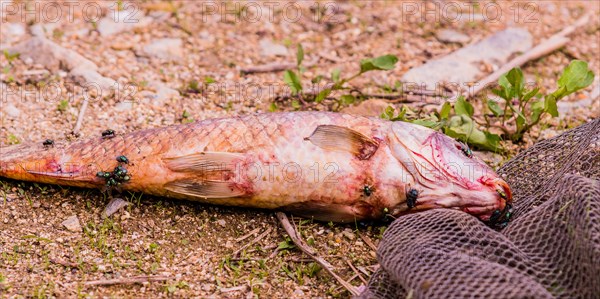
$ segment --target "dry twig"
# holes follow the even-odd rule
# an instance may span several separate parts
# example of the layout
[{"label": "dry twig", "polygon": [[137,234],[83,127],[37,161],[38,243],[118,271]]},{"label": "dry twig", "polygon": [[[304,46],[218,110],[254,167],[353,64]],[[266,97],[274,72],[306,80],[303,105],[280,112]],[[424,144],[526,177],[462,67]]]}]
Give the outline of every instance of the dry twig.
[{"label": "dry twig", "polygon": [[317,255],[317,252],[311,247],[304,242],[294,227],[293,227],[285,213],[281,212],[276,212],[277,217],[288,234],[290,238],[299,249],[310,257],[316,262],[331,275],[344,287],[354,296],[357,296],[359,293],[357,289],[352,285],[346,281],[336,274],[333,270],[333,266],[325,260]]},{"label": "dry twig", "polygon": [[242,241],[253,235],[257,234],[261,229],[259,228],[257,228],[253,230],[247,234],[241,237],[236,239],[235,241],[238,242]]},{"label": "dry twig", "polygon": [[271,63],[263,65],[246,67],[241,69],[241,73],[246,74],[262,73],[271,72],[276,72],[283,71],[296,68],[298,66],[294,63]]},{"label": "dry twig", "polygon": [[272,228],[268,228],[265,232],[260,235],[250,242],[240,248],[233,253],[232,256],[236,256],[241,252],[247,248],[258,242],[262,239],[272,231]]},{"label": "dry twig", "polygon": [[84,117],[85,114],[89,103],[89,96],[85,92],[83,97],[84,99],[78,115],[77,121],[73,130],[72,131],[72,135],[76,137],[80,136],[79,135],[79,132],[81,128]]},{"label": "dry twig", "polygon": [[359,236],[372,250],[377,251],[377,248],[369,237],[364,235],[359,232],[358,234]]},{"label": "dry twig", "polygon": [[363,283],[367,284],[368,282],[364,279],[360,273],[349,260],[345,259],[346,262],[350,267]]},{"label": "dry twig", "polygon": [[[567,36],[574,32],[578,28],[588,23],[590,18],[591,14],[586,14],[571,25],[565,28],[558,33],[543,41],[538,45],[510,61],[496,71],[479,81],[477,85],[465,95],[466,99],[472,97],[496,81],[504,74],[516,67],[521,66],[526,63],[544,56],[562,47],[571,40]],[[456,95],[455,98],[459,96],[460,95]]]},{"label": "dry twig", "polygon": [[164,276],[158,275],[156,276],[144,276],[126,277],[114,279],[103,280],[89,281],[84,283],[84,285],[89,286],[104,286],[122,284],[131,284],[147,282],[160,281],[165,281],[171,278]]},{"label": "dry twig", "polygon": [[80,266],[76,263],[74,263],[66,261],[59,259],[54,258],[50,258],[49,261],[54,264],[61,265],[68,268],[77,268]]}]

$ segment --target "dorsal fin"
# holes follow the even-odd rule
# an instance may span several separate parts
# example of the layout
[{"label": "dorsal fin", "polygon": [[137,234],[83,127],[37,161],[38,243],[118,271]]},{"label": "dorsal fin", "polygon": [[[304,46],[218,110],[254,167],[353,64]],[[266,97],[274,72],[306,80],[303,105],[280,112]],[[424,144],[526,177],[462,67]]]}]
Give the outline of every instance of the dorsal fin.
[{"label": "dorsal fin", "polygon": [[237,188],[230,182],[206,180],[202,181],[198,181],[189,179],[183,179],[171,182],[170,182],[165,185],[165,189],[179,194],[196,197],[205,198],[228,198],[239,197],[245,195],[245,192]]},{"label": "dorsal fin", "polygon": [[244,154],[223,152],[202,152],[183,156],[163,158],[168,168],[177,172],[204,172],[227,171],[232,171],[237,163],[241,162],[244,158]]},{"label": "dorsal fin", "polygon": [[375,153],[378,147],[378,143],[373,140],[354,130],[344,127],[333,125],[320,125],[315,130],[310,137],[306,137],[305,140],[309,140],[311,143],[324,149],[340,151],[345,151],[353,153],[359,160],[367,160]]}]

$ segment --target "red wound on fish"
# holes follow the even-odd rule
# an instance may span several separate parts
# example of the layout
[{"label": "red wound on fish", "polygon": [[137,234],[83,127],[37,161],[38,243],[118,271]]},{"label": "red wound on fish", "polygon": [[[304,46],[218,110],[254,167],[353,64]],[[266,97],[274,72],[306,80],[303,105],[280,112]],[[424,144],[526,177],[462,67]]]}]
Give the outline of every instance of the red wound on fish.
[{"label": "red wound on fish", "polygon": [[356,156],[360,160],[368,160],[377,150],[379,146],[379,143],[354,130],[344,127],[332,125],[319,125],[309,137],[304,138],[313,144],[324,149],[338,151],[345,151],[350,152]]}]

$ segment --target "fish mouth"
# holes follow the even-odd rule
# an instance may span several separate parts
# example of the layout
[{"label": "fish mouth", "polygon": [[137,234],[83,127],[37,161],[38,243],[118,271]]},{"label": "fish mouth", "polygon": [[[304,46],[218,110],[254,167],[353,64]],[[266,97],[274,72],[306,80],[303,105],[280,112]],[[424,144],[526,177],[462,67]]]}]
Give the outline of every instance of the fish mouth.
[{"label": "fish mouth", "polygon": [[495,188],[501,199],[504,200],[500,202],[500,207],[492,212],[489,218],[485,223],[492,228],[501,229],[507,226],[511,218],[513,213],[512,198],[512,193],[507,183],[501,179],[497,178],[492,181]]},{"label": "fish mouth", "polygon": [[499,178],[483,178],[479,181],[485,185],[479,190],[468,190],[470,195],[465,197],[463,192],[459,190],[450,193],[444,192],[436,192],[430,189],[424,191],[417,201],[415,206],[403,211],[409,213],[439,208],[443,208],[461,210],[478,218],[487,225],[496,229],[500,229],[507,226],[513,213],[512,194],[510,187],[505,181]]}]

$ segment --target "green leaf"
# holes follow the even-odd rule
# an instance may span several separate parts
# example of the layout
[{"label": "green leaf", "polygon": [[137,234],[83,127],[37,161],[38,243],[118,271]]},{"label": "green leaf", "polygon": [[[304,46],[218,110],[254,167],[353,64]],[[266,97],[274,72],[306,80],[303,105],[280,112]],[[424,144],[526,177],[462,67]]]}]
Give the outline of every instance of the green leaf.
[{"label": "green leaf", "polygon": [[500,87],[497,91],[498,92],[493,92],[504,99],[508,101],[511,100],[511,96],[512,90],[511,86],[507,78],[507,74],[504,74],[499,78],[498,83]]},{"label": "green leaf", "polygon": [[347,105],[353,104],[356,100],[356,98],[352,95],[348,94],[346,95],[342,95],[340,98],[341,103]]},{"label": "green leaf", "polygon": [[476,128],[472,119],[466,115],[456,115],[451,118],[447,127],[445,128],[444,133],[451,137],[456,138],[476,147],[487,150],[495,151],[500,150],[500,136],[488,132],[484,132]]},{"label": "green leaf", "polygon": [[284,74],[284,81],[290,88],[293,95],[297,95],[301,90],[302,92],[302,86],[299,78],[296,74],[296,73],[290,70],[287,70]]},{"label": "green leaf", "polygon": [[418,119],[411,122],[411,123],[423,126],[429,128],[435,129],[439,127],[440,125],[440,123],[436,121],[429,119]]},{"label": "green leaf", "polygon": [[332,72],[331,76],[332,80],[334,83],[338,83],[340,80],[340,73],[341,73],[340,69],[334,69]]},{"label": "green leaf", "polygon": [[508,72],[506,76],[507,81],[512,85],[513,92],[512,96],[517,96],[515,97],[521,98],[523,90],[524,84],[524,77],[522,71],[519,67],[515,67]]},{"label": "green leaf", "polygon": [[311,80],[311,83],[316,84],[317,84],[322,81],[323,77],[323,75],[319,75],[317,76]]},{"label": "green leaf", "polygon": [[61,112],[65,112],[68,108],[69,106],[69,102],[66,100],[61,100],[57,106],[57,110]]},{"label": "green leaf", "polygon": [[391,120],[394,116],[394,108],[391,106],[387,106],[383,113],[381,114],[381,118]]},{"label": "green leaf", "polygon": [[277,105],[275,104],[277,103],[271,102],[268,109],[271,112],[276,112],[278,109]]},{"label": "green leaf", "polygon": [[558,90],[553,93],[556,101],[563,97],[575,92],[588,86],[593,82],[595,74],[588,68],[588,63],[583,61],[577,60],[573,60],[565,69],[562,74],[558,81]]},{"label": "green leaf", "polygon": [[463,96],[460,96],[454,106],[455,111],[457,115],[466,115],[470,117],[474,114],[474,109],[472,105],[466,101],[465,100]]},{"label": "green leaf", "polygon": [[332,90],[328,88],[323,90],[318,93],[315,99],[315,102],[319,103],[323,101],[326,97],[330,95],[332,91]]},{"label": "green leaf", "polygon": [[450,114],[452,107],[450,103],[451,102],[445,102],[442,107],[440,111],[440,118],[443,120],[448,118]]},{"label": "green leaf", "polygon": [[405,116],[408,110],[406,107],[406,106],[403,105],[399,112],[397,116],[392,118],[391,120],[394,121],[406,121]]},{"label": "green leaf", "polygon": [[500,116],[504,115],[504,111],[503,110],[498,104],[498,103],[491,99],[488,99],[487,104],[488,107],[495,116]]},{"label": "green leaf", "polygon": [[297,52],[296,56],[297,60],[297,64],[299,67],[302,63],[304,58],[304,51],[302,45],[303,44],[298,44],[297,48]]},{"label": "green leaf", "polygon": [[539,100],[534,102],[531,104],[531,112],[532,110],[531,117],[531,121],[532,123],[536,123],[544,112],[545,108],[545,104],[543,100]]},{"label": "green leaf", "polygon": [[291,249],[295,248],[295,245],[290,241],[287,240],[280,242],[277,248],[279,250],[284,250]]},{"label": "green leaf", "polygon": [[393,55],[386,55],[373,58],[365,59],[361,60],[360,65],[360,73],[362,73],[373,70],[389,70],[393,69],[398,61],[397,57]]},{"label": "green leaf", "polygon": [[292,100],[291,105],[294,109],[300,109],[301,107],[301,105],[299,101],[297,100]]},{"label": "green leaf", "polygon": [[9,63],[16,59],[17,58],[19,58],[20,54],[21,53],[16,52],[10,53],[9,51],[5,50],[3,52],[4,56],[8,61]]},{"label": "green leaf", "polygon": [[532,98],[537,95],[539,91],[539,87],[537,87],[535,88],[524,95],[521,100],[522,103],[526,103]]},{"label": "green leaf", "polygon": [[511,88],[511,85],[507,77],[508,74],[505,74],[501,76],[498,81],[499,86],[507,90]]},{"label": "green leaf", "polygon": [[517,132],[521,132],[526,123],[526,119],[521,113],[517,113],[516,122],[517,128]]},{"label": "green leaf", "polygon": [[209,85],[210,84],[215,83],[216,81],[215,79],[209,76],[206,76],[204,79],[205,84]]},{"label": "green leaf", "polygon": [[556,98],[551,94],[550,94],[545,97],[544,105],[544,109],[546,113],[547,111],[551,116],[556,117],[558,116],[558,112]]}]

